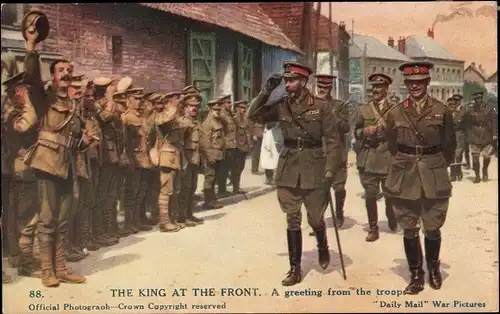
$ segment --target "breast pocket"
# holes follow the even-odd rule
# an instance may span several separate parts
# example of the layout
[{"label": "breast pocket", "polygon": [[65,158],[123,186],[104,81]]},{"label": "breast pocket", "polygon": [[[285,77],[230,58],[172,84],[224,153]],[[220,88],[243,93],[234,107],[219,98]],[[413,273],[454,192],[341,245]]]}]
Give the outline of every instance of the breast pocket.
[{"label": "breast pocket", "polygon": [[438,119],[430,119],[432,120],[427,120],[424,122],[425,136],[431,138],[439,138],[439,136],[440,132],[443,127],[443,121]]}]

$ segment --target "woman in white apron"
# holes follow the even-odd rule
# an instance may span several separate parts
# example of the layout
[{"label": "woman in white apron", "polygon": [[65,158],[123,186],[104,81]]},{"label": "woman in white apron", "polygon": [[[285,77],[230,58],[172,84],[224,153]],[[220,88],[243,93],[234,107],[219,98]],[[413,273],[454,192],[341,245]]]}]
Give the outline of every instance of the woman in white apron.
[{"label": "woman in white apron", "polygon": [[261,149],[260,160],[260,167],[265,170],[266,181],[265,182],[266,185],[274,185],[274,171],[277,167],[278,162],[279,158],[279,154],[283,146],[283,137],[279,123],[274,122],[266,124],[264,129]]}]

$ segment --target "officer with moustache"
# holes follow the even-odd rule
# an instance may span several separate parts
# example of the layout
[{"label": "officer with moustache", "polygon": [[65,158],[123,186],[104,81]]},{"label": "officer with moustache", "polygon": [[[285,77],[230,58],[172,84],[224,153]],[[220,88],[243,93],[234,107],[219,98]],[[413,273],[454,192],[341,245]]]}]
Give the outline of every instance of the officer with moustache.
[{"label": "officer with moustache", "polygon": [[410,96],[387,114],[386,133],[392,157],[386,182],[386,196],[391,197],[397,221],[404,232],[404,249],[411,276],[410,282],[404,290],[406,294],[417,294],[424,289],[423,257],[419,233],[421,225],[425,236],[425,255],[429,278],[429,285],[434,289],[440,289],[442,284],[440,269],[441,228],[445,222],[452,190],[452,186],[447,170],[448,165],[453,162],[456,143],[452,114],[443,103],[428,95],[427,91],[431,78],[430,74],[433,64],[428,62],[409,62],[401,65],[399,69],[403,72],[404,81]]},{"label": "officer with moustache", "polygon": [[[365,203],[368,217],[369,229],[366,241],[371,242],[376,241],[379,237],[377,197],[381,185],[383,190],[387,175],[389,170],[391,155],[388,149],[388,144],[383,129],[386,123],[386,115],[394,104],[390,103],[387,98],[388,89],[393,80],[390,77],[382,73],[374,73],[367,78],[372,86],[372,91],[373,99],[360,107],[358,118],[356,122],[354,132],[356,139],[360,141],[360,151],[357,157],[357,166],[365,193]],[[385,197],[385,211],[389,227],[391,231],[396,231],[397,225],[390,197]]]},{"label": "officer with moustache", "polygon": [[[302,237],[301,226],[302,217],[301,206],[305,204],[309,224],[315,232],[319,258],[319,264],[324,270],[328,267],[330,260],[324,215],[330,197],[330,187],[342,161],[341,145],[336,120],[329,101],[314,96],[306,87],[309,76],[312,70],[306,66],[293,62],[284,62],[284,76],[274,75],[268,79],[264,88],[252,102],[247,111],[248,118],[256,122],[264,123],[271,122],[280,122],[284,139],[284,147],[280,153],[275,179],[279,204],[287,219],[287,235],[290,269],[281,284],[285,286],[295,285],[302,280],[301,267],[302,245]],[[274,103],[266,105],[271,93],[280,83],[284,78],[287,94]],[[325,144],[323,149],[323,138]]]}]

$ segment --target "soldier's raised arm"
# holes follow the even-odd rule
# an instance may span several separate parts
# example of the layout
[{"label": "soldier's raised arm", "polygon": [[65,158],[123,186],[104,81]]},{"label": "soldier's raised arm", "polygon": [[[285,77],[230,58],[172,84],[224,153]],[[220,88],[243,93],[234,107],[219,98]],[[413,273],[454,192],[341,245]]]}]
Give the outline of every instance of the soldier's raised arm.
[{"label": "soldier's raised arm", "polygon": [[29,130],[37,124],[38,119],[34,108],[28,96],[26,96],[27,101],[24,105],[22,109],[21,114],[13,117],[12,121],[13,129],[19,133],[23,133]]},{"label": "soldier's raised arm", "polygon": [[282,77],[280,74],[273,74],[267,81],[262,91],[253,99],[248,108],[246,114],[246,118],[254,122],[266,123],[269,122],[275,122],[279,120],[278,109],[275,103],[265,106],[266,102],[268,101],[272,91],[280,84]]},{"label": "soldier's raised arm", "polygon": [[40,58],[38,53],[35,49],[36,41],[38,35],[37,31],[35,34],[30,34],[27,30],[27,40],[25,61],[24,62],[25,76],[24,80],[31,86],[30,91],[32,98],[32,105],[36,108],[42,109],[46,107],[46,100],[45,87],[41,75],[40,62]]},{"label": "soldier's raised arm", "polygon": [[159,126],[171,123],[175,121],[176,114],[177,110],[176,107],[172,106],[168,106],[161,112],[156,114],[154,121],[154,124]]}]

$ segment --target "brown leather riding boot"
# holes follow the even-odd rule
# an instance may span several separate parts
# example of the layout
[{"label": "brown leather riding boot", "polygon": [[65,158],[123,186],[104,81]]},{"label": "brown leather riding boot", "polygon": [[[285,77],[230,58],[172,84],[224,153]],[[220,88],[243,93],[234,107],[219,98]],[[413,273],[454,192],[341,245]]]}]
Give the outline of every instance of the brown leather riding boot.
[{"label": "brown leather riding boot", "polygon": [[397,222],[392,203],[389,198],[386,197],[385,200],[385,205],[386,217],[388,222],[388,226],[390,230],[394,232],[397,231],[397,226],[398,226]]},{"label": "brown leather riding boot", "polygon": [[346,190],[342,190],[342,191],[335,192],[335,199],[336,207],[335,209],[336,213],[336,217],[337,227],[340,228],[344,223],[344,207],[346,195]]},{"label": "brown leather riding boot", "polygon": [[376,241],[379,237],[378,219],[377,204],[376,198],[367,197],[365,200],[366,207],[368,216],[369,228],[368,234],[365,240],[368,242],[372,242]]},{"label": "brown leather riding boot", "polygon": [[59,281],[63,283],[69,283],[78,284],[86,282],[86,278],[82,276],[72,273],[67,266],[64,251],[64,237],[61,233],[56,237],[55,250],[55,256],[54,260],[55,264],[55,270],[56,276]]},{"label": "brown leather riding boot", "polygon": [[161,232],[176,232],[180,231],[181,228],[175,224],[174,224],[170,221],[169,214],[169,205],[170,197],[172,196],[161,194],[159,197],[159,208],[160,214],[159,212],[160,217],[159,230]]},{"label": "brown leather riding boot", "polygon": [[318,254],[318,261],[320,266],[324,271],[328,266],[330,261],[330,257],[326,232],[326,227],[323,228],[315,230],[315,234],[317,242]]},{"label": "brown leather riding boot", "polygon": [[52,234],[37,233],[39,234],[37,235],[39,242],[39,250],[41,265],[41,278],[42,284],[46,287],[55,287],[59,286],[59,281],[54,272],[53,255],[54,243]]},{"label": "brown leather riding boot", "polygon": [[475,179],[474,179],[473,183],[477,183],[476,184],[481,182],[480,171],[480,166],[479,157],[473,157],[473,162],[472,164],[475,175]]},{"label": "brown leather riding boot", "polygon": [[287,238],[290,269],[286,276],[282,281],[282,286],[291,286],[300,283],[302,279],[301,267],[302,245],[302,235],[301,230],[291,230],[287,229]]},{"label": "brown leather riding boot", "polygon": [[41,274],[40,265],[36,262],[34,257],[33,252],[34,237],[28,237],[24,235],[21,235],[19,243],[20,251],[20,260],[18,270],[18,275],[23,276],[37,278],[41,278]]},{"label": "brown leather riding boot", "polygon": [[404,290],[406,294],[413,295],[417,294],[423,290],[424,290],[425,277],[425,273],[422,268],[423,264],[423,257],[421,245],[419,236],[413,239],[404,238],[404,248],[411,276],[410,278],[410,282]]},{"label": "brown leather riding boot", "polygon": [[489,180],[488,175],[488,169],[491,159],[489,158],[484,158],[483,160],[483,164],[482,173],[483,179],[482,177],[483,182],[487,182]]}]

